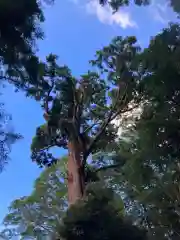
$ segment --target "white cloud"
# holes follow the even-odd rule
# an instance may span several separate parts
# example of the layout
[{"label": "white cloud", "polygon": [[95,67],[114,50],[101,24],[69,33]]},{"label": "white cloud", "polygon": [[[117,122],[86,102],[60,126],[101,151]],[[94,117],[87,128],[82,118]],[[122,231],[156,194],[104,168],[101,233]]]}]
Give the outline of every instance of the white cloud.
[{"label": "white cloud", "polygon": [[[137,27],[137,26],[136,22],[131,19],[131,14],[123,9],[119,10],[118,12],[113,14],[111,9],[107,6],[103,7],[100,5],[98,0],[88,0],[84,5],[85,10],[88,14],[96,16],[101,23],[111,25],[116,25],[121,27],[122,28],[133,27],[133,28]],[[70,0],[72,3],[77,4],[82,6],[84,4],[80,1],[82,0]],[[84,3],[84,0],[83,1]]]},{"label": "white cloud", "polygon": [[117,25],[124,29],[128,27],[137,27],[137,25],[131,18],[130,13],[122,9],[116,13],[113,14],[111,9],[107,5],[106,7],[102,7],[98,2],[97,0],[90,0],[86,5],[86,9],[87,13],[94,15],[99,19],[99,21],[105,24],[112,25]]}]

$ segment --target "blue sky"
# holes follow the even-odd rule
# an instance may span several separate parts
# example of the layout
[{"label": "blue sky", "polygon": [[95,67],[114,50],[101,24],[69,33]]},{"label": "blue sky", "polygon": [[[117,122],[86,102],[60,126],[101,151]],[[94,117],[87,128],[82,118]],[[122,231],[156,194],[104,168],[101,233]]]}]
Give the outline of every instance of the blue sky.
[{"label": "blue sky", "polygon": [[[171,21],[177,20],[175,14],[171,11],[166,4],[167,0],[157,1],[147,8],[140,8],[132,6],[128,8],[121,9],[121,11],[114,15],[111,14],[108,8],[102,8],[97,4],[96,0],[89,1],[81,0],[68,0],[60,1],[56,0],[56,5],[45,7],[46,22],[43,26],[46,36],[44,41],[39,42],[39,55],[43,60],[47,54],[52,53],[59,55],[59,62],[67,64],[71,68],[73,73],[77,76],[87,71],[88,67],[88,60],[93,59],[96,50],[109,43],[114,36],[120,35],[122,36],[133,35],[137,36],[139,42],[143,47],[147,45],[150,37],[156,34]],[[13,86],[9,86],[3,90],[3,95],[0,99],[5,102],[6,110],[13,115],[13,124],[15,131],[21,133],[25,138],[12,146],[11,160],[2,174],[0,174],[0,188],[1,192],[0,211],[0,221],[2,220],[7,211],[11,201],[22,196],[29,194],[32,189],[34,180],[39,176],[40,170],[30,159],[30,148],[31,140],[37,126],[43,123],[42,111],[39,105],[33,99],[28,99],[21,93],[14,93]],[[59,157],[65,152],[59,150]]]}]

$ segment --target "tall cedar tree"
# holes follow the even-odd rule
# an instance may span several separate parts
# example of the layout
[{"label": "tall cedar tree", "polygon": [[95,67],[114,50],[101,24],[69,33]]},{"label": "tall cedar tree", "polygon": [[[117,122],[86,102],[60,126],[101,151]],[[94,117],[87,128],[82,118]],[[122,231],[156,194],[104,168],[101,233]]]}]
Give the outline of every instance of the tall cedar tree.
[{"label": "tall cedar tree", "polygon": [[[69,203],[73,203],[79,198],[83,197],[85,186],[85,169],[89,155],[104,152],[113,152],[117,146],[117,127],[111,122],[122,114],[132,110],[138,103],[136,100],[137,74],[134,74],[136,66],[134,59],[139,50],[134,37],[124,38],[116,37],[109,46],[104,47],[102,51],[97,51],[96,60],[90,62],[97,67],[97,71],[93,72],[89,71],[78,79],[72,76],[70,70],[65,66],[59,66],[57,63],[57,57],[53,55],[48,55],[46,64],[39,63],[39,80],[35,85],[28,89],[27,94],[33,95],[36,99],[42,102],[42,106],[45,111],[44,116],[47,122],[43,125],[37,128],[36,135],[32,143],[32,159],[42,166],[51,166],[56,160],[49,152],[50,148],[56,146],[62,148],[68,149],[69,154],[68,161],[68,191]],[[100,166],[103,164],[108,165],[109,159],[106,163],[101,162],[101,157],[97,157],[96,162]],[[128,104],[133,101],[133,104]]]}]

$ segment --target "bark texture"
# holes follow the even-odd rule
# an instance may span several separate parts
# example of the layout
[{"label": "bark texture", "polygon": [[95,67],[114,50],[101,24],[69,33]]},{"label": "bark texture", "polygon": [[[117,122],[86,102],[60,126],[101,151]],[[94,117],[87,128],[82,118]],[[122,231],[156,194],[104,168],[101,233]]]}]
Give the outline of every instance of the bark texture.
[{"label": "bark texture", "polygon": [[68,199],[69,205],[74,204],[77,200],[82,198],[83,196],[85,185],[84,178],[84,174],[82,170],[81,163],[82,163],[81,158],[81,152],[79,147],[77,146],[79,145],[72,142],[69,142],[68,145],[68,149],[69,153],[67,166],[68,172],[68,178],[67,176],[68,182]]}]

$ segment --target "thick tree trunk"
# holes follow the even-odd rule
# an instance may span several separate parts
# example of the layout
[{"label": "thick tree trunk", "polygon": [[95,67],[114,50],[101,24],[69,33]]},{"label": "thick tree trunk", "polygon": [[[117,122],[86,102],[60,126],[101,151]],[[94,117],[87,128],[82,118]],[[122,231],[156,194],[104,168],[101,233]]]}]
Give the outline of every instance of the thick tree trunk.
[{"label": "thick tree trunk", "polygon": [[77,144],[75,144],[71,142],[69,142],[68,147],[69,153],[67,166],[68,172],[68,197],[69,205],[74,204],[78,199],[82,198],[84,191],[85,184],[84,179],[84,173],[82,172],[81,163],[81,152]]}]

